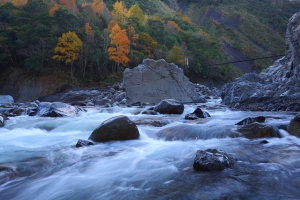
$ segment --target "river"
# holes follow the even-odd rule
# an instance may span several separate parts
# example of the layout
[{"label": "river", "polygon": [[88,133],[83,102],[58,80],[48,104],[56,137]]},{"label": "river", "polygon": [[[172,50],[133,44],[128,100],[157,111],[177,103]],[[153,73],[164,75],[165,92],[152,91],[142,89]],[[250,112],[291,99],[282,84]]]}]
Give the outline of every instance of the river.
[{"label": "river", "polygon": [[[0,199],[33,200],[45,200],[70,199],[74,200],[119,199],[265,199],[300,199],[300,139],[290,135],[281,129],[282,138],[267,138],[269,143],[261,144],[262,139],[231,138],[224,136],[224,130],[234,129],[234,124],[247,117],[266,116],[266,123],[275,125],[286,124],[294,117],[295,113],[275,112],[255,112],[233,111],[223,107],[216,109],[209,109],[220,101],[212,101],[205,104],[209,107],[202,109],[210,113],[211,117],[198,124],[183,120],[185,114],[193,112],[197,105],[185,105],[185,112],[181,115],[164,115],[150,116],[139,114],[141,108],[105,108],[84,112],[80,112],[78,117],[48,118],[22,116],[10,118],[6,123],[5,127],[0,128]],[[118,115],[126,115],[133,121],[146,118],[159,119],[168,119],[171,123],[162,127],[156,127],[145,125],[139,125],[140,136],[138,140],[106,142],[87,147],[79,148],[74,147],[79,139],[87,139],[93,130],[105,120]],[[235,166],[231,169],[226,169],[221,172],[200,172],[194,171],[192,165],[197,150],[204,150],[214,148],[225,151],[236,159]],[[159,130],[183,124],[197,126],[202,130],[203,139],[180,141],[167,141],[157,138],[156,134]]]}]

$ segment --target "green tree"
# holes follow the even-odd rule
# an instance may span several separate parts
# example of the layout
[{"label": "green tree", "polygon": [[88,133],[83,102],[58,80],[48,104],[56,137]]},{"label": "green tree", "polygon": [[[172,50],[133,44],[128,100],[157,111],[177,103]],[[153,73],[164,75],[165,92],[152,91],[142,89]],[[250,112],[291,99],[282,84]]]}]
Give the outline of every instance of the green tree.
[{"label": "green tree", "polygon": [[58,42],[55,48],[54,49],[55,54],[52,58],[57,60],[65,62],[65,64],[69,64],[70,62],[71,68],[71,76],[73,79],[73,62],[78,58],[79,52],[82,46],[82,42],[81,41],[78,37],[75,32],[69,32],[71,31],[68,32],[63,34],[58,40]]}]

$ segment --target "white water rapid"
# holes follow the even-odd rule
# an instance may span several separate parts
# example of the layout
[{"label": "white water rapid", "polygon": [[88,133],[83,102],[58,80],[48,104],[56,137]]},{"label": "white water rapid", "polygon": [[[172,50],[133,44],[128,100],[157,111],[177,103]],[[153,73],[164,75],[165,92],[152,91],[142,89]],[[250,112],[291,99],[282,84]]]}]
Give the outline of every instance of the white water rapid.
[{"label": "white water rapid", "polygon": [[[121,199],[247,199],[298,199],[300,195],[300,139],[290,135],[281,129],[283,138],[267,138],[268,144],[261,144],[262,139],[229,138],[224,135],[225,131],[235,128],[234,124],[247,117],[266,116],[266,123],[275,125],[286,124],[294,117],[295,113],[253,112],[231,111],[225,108],[209,109],[214,106],[216,102],[210,102],[205,109],[212,117],[197,124],[190,121],[184,120],[184,115],[194,111],[197,105],[185,105],[185,111],[181,116],[169,115],[162,115],[152,116],[139,114],[141,108],[121,108],[117,107],[86,112],[81,112],[79,117],[47,118],[23,116],[10,118],[4,127],[0,129],[0,199],[31,200],[51,200],[70,199],[74,200]],[[133,121],[146,118],[157,119],[168,119],[171,123],[162,127],[139,125],[140,136],[138,140],[106,142],[87,147],[75,148],[78,139],[88,139],[92,131],[105,120],[118,115],[126,115]],[[205,150],[209,148],[214,148],[222,150],[233,156],[237,161],[233,169],[225,169],[221,172],[198,172],[193,170],[193,161],[197,150]],[[181,141],[165,141],[156,137],[156,133],[165,128],[177,126],[183,124],[198,127],[202,134],[202,139]]]}]

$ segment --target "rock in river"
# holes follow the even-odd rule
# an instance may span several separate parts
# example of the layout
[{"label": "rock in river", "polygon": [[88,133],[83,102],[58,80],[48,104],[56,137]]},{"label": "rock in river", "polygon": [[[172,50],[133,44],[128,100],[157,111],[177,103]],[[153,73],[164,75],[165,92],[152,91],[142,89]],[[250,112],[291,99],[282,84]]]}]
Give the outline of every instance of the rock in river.
[{"label": "rock in river", "polygon": [[95,142],[102,142],[116,140],[125,140],[138,139],[139,137],[139,132],[137,127],[135,123],[132,121],[126,116],[116,116],[105,121],[97,128],[93,131],[89,138],[91,140]]},{"label": "rock in river", "polygon": [[230,168],[233,167],[235,162],[233,158],[232,158],[224,152],[220,150],[212,149],[208,149],[204,151],[200,150],[197,151],[196,156],[194,160],[193,168],[198,171],[221,171],[226,168]]},{"label": "rock in river", "polygon": [[201,110],[201,108],[196,108],[194,112],[189,114],[185,115],[185,119],[194,120],[199,118],[203,118],[212,117],[209,115],[210,114],[206,112]]},{"label": "rock in river", "polygon": [[162,101],[161,101],[158,105],[154,107],[154,111],[158,112],[162,114],[182,114],[184,110],[184,104],[176,100],[172,99],[166,99]]},{"label": "rock in river", "polygon": [[73,106],[64,103],[58,102],[52,102],[54,103],[46,102],[41,102],[38,107],[37,116],[46,117],[58,117],[67,116],[72,117],[77,116],[78,112],[77,108]]},{"label": "rock in river", "polygon": [[238,132],[242,133],[243,136],[249,139],[257,138],[272,137],[281,137],[281,135],[277,127],[271,125],[259,123],[255,122],[255,123],[244,125],[237,129]]}]

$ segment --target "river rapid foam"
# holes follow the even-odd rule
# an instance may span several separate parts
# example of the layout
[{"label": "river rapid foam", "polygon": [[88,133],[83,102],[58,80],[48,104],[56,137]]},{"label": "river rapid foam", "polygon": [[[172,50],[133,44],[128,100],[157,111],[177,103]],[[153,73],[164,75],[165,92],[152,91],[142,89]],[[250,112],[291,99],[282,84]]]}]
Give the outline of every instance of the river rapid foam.
[{"label": "river rapid foam", "polygon": [[[300,139],[290,135],[281,129],[282,138],[267,138],[268,144],[261,144],[262,139],[230,138],[223,134],[224,130],[233,129],[235,123],[247,117],[266,116],[266,123],[275,125],[286,124],[291,120],[296,113],[288,113],[232,111],[224,107],[217,109],[207,109],[212,118],[201,123],[193,123],[184,119],[185,114],[193,112],[197,105],[185,105],[185,112],[181,115],[163,115],[151,116],[139,114],[143,109],[139,108],[125,108],[115,107],[81,112],[78,117],[48,118],[22,116],[11,118],[0,131],[0,199],[87,199],[226,199],[297,199],[300,195]],[[168,119],[171,123],[162,127],[154,127],[146,125],[137,125],[141,136],[138,140],[106,142],[83,148],[74,148],[78,139],[87,139],[93,130],[105,120],[117,115],[126,115],[133,121],[146,118],[159,119]],[[197,150],[205,150],[209,148],[214,148],[222,150],[233,156],[237,160],[234,168],[225,170],[221,172],[195,172],[192,167],[194,158]],[[166,141],[157,138],[156,133],[163,129],[184,124],[197,127],[203,132],[202,137],[196,140],[174,141]],[[206,104],[207,108],[216,105],[219,101],[211,101]]]}]

